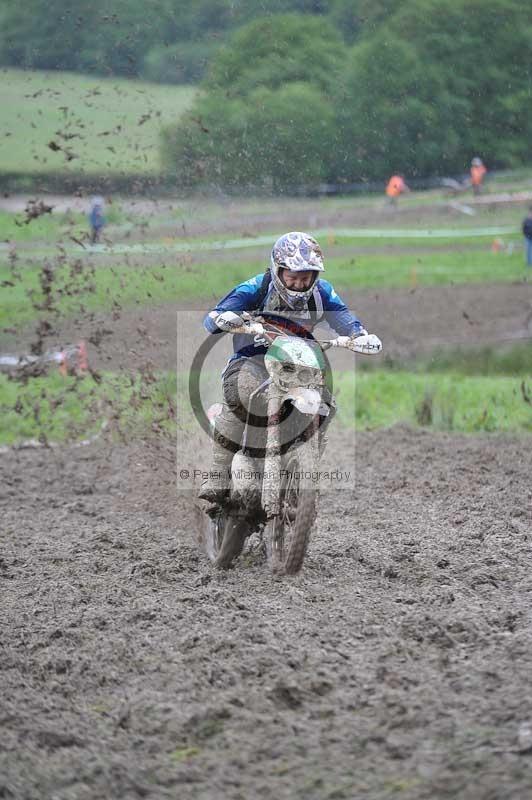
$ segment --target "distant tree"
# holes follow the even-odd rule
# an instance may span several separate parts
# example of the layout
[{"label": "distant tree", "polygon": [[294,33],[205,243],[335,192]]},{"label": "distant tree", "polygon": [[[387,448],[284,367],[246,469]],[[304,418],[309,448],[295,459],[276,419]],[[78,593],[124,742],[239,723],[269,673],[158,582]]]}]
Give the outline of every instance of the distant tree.
[{"label": "distant tree", "polygon": [[528,3],[523,0],[409,0],[375,32],[355,46],[344,85],[336,100],[339,132],[343,141],[337,170],[349,177],[383,177],[392,170],[426,174],[465,170],[472,155],[479,153],[491,165],[513,164],[528,158],[532,118],[532,27]]},{"label": "distant tree", "polygon": [[432,64],[424,64],[415,49],[400,39],[391,39],[384,32],[354,49],[344,92],[336,101],[338,131],[343,143],[337,168],[337,178],[355,180],[386,176],[389,171],[403,171],[412,174],[428,174],[451,167],[456,150],[460,145],[458,127],[468,107],[464,98],[446,90],[441,70]]},{"label": "distant tree", "polygon": [[164,132],[162,151],[165,168],[175,173],[177,181],[188,185],[202,182],[226,186],[266,185],[278,190],[319,182],[327,176],[332,144],[335,138],[334,109],[328,96],[339,78],[345,55],[344,46],[332,27],[318,23],[314,19],[296,15],[281,15],[249,23],[234,35],[229,46],[218,52],[204,86],[205,90],[185,119]]},{"label": "distant tree", "polygon": [[215,40],[209,41],[203,40],[199,41],[180,42],[170,45],[158,45],[152,48],[145,56],[140,74],[141,77],[149,81],[171,84],[197,84],[203,79],[209,63],[213,56],[220,46]]},{"label": "distant tree", "polygon": [[102,0],[78,0],[70,4],[62,0],[26,0],[26,2],[5,4],[0,11],[0,63],[29,68],[76,70],[79,66],[79,53],[85,49],[88,25],[90,35],[94,35],[93,21],[99,18],[103,7]]},{"label": "distant tree", "polygon": [[173,39],[176,34],[176,24],[174,4],[166,0],[151,0],[148,14],[146,6],[136,0],[115,0],[104,4],[100,16],[92,20],[93,35],[86,38],[84,49],[80,55],[80,67],[85,70],[102,74],[113,74],[137,77],[143,65],[144,53],[153,43]]},{"label": "distant tree", "polygon": [[[67,69],[103,74],[123,74],[131,76],[148,71],[155,77],[175,79],[173,55],[165,58],[164,48],[181,45],[173,50],[188,79],[203,70],[202,59],[210,58],[227,37],[230,31],[266,14],[272,15],[294,11],[310,15],[325,15],[331,6],[328,0],[202,0],[85,0],[26,0],[22,3],[6,2],[0,5],[0,64],[43,69]],[[191,46],[197,43],[203,54],[195,59]]]},{"label": "distant tree", "polygon": [[489,166],[513,166],[529,160],[532,123],[532,20],[527,0],[240,0],[29,0],[0,4],[0,63],[29,68],[74,70],[174,82],[197,81],[206,73],[201,92],[189,116],[164,135],[166,166],[177,169],[183,181],[264,182],[286,187],[294,179],[348,181],[364,178],[384,178],[391,170],[422,174],[465,171],[473,154],[481,155]]},{"label": "distant tree", "polygon": [[177,32],[176,0],[150,0],[149,14],[141,0],[29,0],[5,5],[0,12],[0,62],[26,68],[75,70],[105,74],[123,74],[135,76],[145,53],[153,43],[175,40]]},{"label": "distant tree", "polygon": [[190,115],[183,124],[164,130],[162,153],[166,172],[175,175],[177,184],[191,186],[201,183],[221,186],[225,188],[266,187],[280,192],[306,185],[312,186],[326,178],[327,162],[327,151],[334,136],[334,113],[317,88],[307,84],[291,83],[274,90],[256,89],[245,99],[228,99],[217,93],[210,95],[201,106],[201,116]]},{"label": "distant tree", "polygon": [[223,91],[229,96],[244,96],[257,87],[277,88],[291,81],[312,83],[327,92],[331,91],[340,74],[346,51],[339,34],[327,20],[296,14],[287,14],[261,18],[252,22],[235,32],[226,46],[221,48],[211,66],[205,82],[205,89]]},{"label": "distant tree", "polygon": [[329,18],[343,35],[346,42],[352,43],[363,35],[374,33],[381,23],[393,14],[404,0],[332,0],[329,14]]},{"label": "distant tree", "polygon": [[[166,136],[165,163],[174,165],[186,180],[231,183],[269,181],[286,188],[299,176],[301,183],[324,179],[341,182],[365,179],[383,179],[394,170],[423,175],[465,171],[473,154],[480,154],[490,166],[518,164],[529,159],[529,143],[532,132],[532,29],[526,0],[404,0],[383,0],[371,6],[364,0],[356,7],[369,10],[364,29],[348,56],[334,29],[319,18],[292,14],[259,19],[238,30],[215,58],[191,116]],[[311,101],[317,121],[325,120],[321,128],[309,119],[308,137],[297,120],[305,115]]]}]

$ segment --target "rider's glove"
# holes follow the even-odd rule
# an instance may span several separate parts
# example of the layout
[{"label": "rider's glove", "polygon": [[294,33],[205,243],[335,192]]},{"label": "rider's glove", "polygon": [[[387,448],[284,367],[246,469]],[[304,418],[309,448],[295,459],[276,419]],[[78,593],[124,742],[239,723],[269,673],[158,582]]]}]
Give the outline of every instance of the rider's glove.
[{"label": "rider's glove", "polygon": [[218,315],[214,320],[215,324],[223,331],[230,332],[236,328],[243,326],[243,320],[241,316],[231,311],[225,311]]},{"label": "rider's glove", "polygon": [[365,332],[358,331],[356,334],[349,336],[340,336],[331,342],[333,347],[340,347],[349,349],[355,352],[364,353],[369,355],[379,353],[382,349],[382,343],[378,337],[373,334],[369,334]]}]

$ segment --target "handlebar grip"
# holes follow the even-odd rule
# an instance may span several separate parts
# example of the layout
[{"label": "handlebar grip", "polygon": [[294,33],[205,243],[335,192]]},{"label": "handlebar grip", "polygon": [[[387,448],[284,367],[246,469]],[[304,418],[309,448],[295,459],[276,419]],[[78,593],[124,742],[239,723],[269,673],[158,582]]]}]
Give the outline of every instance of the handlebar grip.
[{"label": "handlebar grip", "polygon": [[258,322],[252,322],[238,327],[234,328],[230,331],[233,334],[262,335],[264,332],[264,328],[262,324]]}]

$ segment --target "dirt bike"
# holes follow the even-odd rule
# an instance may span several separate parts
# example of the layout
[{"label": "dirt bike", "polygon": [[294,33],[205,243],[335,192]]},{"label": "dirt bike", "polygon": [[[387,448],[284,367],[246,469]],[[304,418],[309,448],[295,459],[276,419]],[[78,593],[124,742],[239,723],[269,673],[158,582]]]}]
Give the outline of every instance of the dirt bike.
[{"label": "dirt bike", "polygon": [[[324,442],[325,421],[334,407],[334,400],[327,387],[327,364],[323,352],[332,347],[343,347],[366,355],[379,353],[383,346],[376,335],[365,334],[355,339],[343,336],[327,341],[318,341],[303,327],[292,323],[288,326],[261,316],[246,315],[244,324],[231,332],[254,335],[256,343],[267,346],[264,362],[268,377],[251,396],[240,450],[233,457],[231,468],[231,488],[228,502],[222,506],[200,511],[200,541],[207,555],[217,567],[227,568],[242,551],[246,538],[256,531],[262,530],[268,560],[274,574],[295,574],[301,569],[316,516],[318,491],[317,473]],[[255,402],[259,394],[266,395],[262,399],[267,410],[264,448],[260,449],[249,446],[248,438]]]}]

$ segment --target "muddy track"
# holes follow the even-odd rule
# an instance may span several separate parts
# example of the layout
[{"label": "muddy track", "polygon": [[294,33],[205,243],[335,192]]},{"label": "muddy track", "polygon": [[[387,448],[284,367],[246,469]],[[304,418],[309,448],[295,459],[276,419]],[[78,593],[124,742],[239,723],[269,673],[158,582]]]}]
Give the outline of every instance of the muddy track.
[{"label": "muddy track", "polygon": [[[3,602],[1,626],[0,796],[4,798],[179,798],[183,800],[263,798],[371,798],[523,800],[532,794],[532,753],[521,726],[531,719],[532,630],[530,623],[532,504],[530,440],[501,437],[468,437],[424,433],[402,428],[358,435],[356,481],[322,486],[320,520],[301,576],[274,582],[258,549],[227,573],[214,573],[195,547],[190,494],[175,496],[174,445],[121,445],[5,454],[0,457],[2,500],[0,579]],[[342,468],[351,460],[336,429],[325,464]]]},{"label": "muddy track", "polygon": [[[344,299],[370,330],[378,332],[384,342],[385,354],[397,358],[412,358],[439,348],[481,346],[506,346],[532,339],[532,284],[513,284],[490,284],[431,287],[412,289],[365,290],[343,294]],[[178,353],[193,352],[205,337],[201,321],[207,310],[216,303],[215,297],[180,305],[170,304],[112,315],[99,313],[91,319],[85,316],[78,321],[51,322],[53,331],[44,341],[44,347],[54,347],[84,339],[88,342],[90,362],[97,368],[133,368],[140,363],[149,362],[159,368],[174,370],[179,363]],[[2,352],[25,352],[35,337],[33,326],[25,332],[15,335],[3,334],[0,338]],[[353,358],[336,354],[334,360],[338,368],[350,368]]]}]

